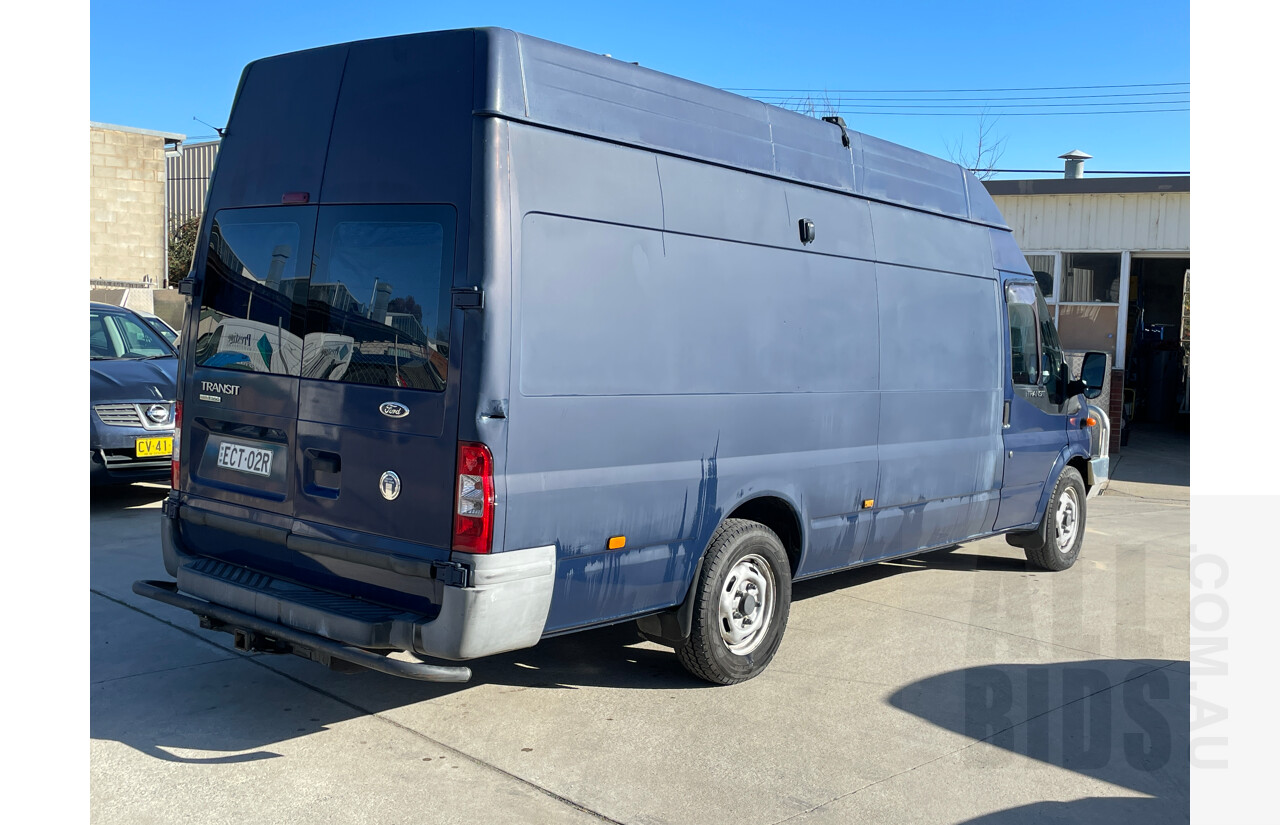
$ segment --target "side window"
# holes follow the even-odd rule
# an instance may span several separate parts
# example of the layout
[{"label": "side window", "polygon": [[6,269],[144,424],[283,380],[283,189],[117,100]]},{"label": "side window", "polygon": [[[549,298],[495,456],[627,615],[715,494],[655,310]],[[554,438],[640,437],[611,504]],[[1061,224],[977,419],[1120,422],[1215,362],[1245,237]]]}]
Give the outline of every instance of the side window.
[{"label": "side window", "polygon": [[1061,404],[1065,399],[1067,382],[1069,378],[1068,371],[1051,315],[1042,296],[1037,295],[1037,308],[1040,319],[1040,335],[1042,343],[1041,368],[1041,382],[1045,387],[1051,401],[1056,404]]},{"label": "side window", "polygon": [[1041,383],[1040,332],[1041,327],[1037,317],[1036,292],[1030,284],[1010,284],[1006,290],[1006,294],[1010,331],[1010,359],[1012,382],[1016,385],[1037,385]]},{"label": "side window", "polygon": [[126,316],[117,316],[110,320],[114,321],[120,336],[124,343],[126,357],[160,357],[172,354],[151,330],[138,321]]}]

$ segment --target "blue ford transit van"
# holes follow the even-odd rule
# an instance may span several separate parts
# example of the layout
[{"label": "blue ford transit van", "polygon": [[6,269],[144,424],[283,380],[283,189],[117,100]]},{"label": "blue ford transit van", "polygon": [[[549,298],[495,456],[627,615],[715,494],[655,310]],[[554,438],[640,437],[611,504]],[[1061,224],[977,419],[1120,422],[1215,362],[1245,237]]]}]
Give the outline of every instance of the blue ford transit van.
[{"label": "blue ford transit van", "polygon": [[758,675],[782,643],[793,581],[1001,533],[1044,569],[1070,568],[1082,547],[1088,493],[1101,479],[1090,460],[1087,399],[1101,391],[1106,356],[1091,353],[1073,381],[1033,275],[984,187],[958,166],[848,129],[612,59],[502,30],[480,28],[361,41],[258,60],[244,70],[214,173],[192,273],[179,376],[180,421],[163,524],[164,565],[174,581],[136,582],[135,591],[196,613],[206,628],[234,633],[238,648],[298,654],[339,669],[362,667],[427,680],[466,681],[469,668],[449,663],[532,646],[544,638],[625,620],[668,647],[696,677],[726,685]]}]

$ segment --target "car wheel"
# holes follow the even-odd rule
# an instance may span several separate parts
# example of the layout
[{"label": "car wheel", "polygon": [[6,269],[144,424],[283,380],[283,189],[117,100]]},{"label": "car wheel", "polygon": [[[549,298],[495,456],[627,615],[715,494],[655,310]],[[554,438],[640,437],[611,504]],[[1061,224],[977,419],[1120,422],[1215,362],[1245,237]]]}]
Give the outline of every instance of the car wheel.
[{"label": "car wheel", "polygon": [[1060,475],[1049,501],[1044,518],[1046,522],[1039,534],[1044,536],[1043,541],[1024,548],[1027,559],[1032,564],[1045,570],[1056,571],[1066,570],[1074,564],[1079,554],[1083,539],[1086,513],[1086,491],[1079,473],[1074,467],[1066,467]]},{"label": "car wheel", "polygon": [[679,660],[692,675],[716,684],[727,685],[744,681],[761,673],[778,650],[788,618],[791,594],[790,565],[781,542],[773,531],[757,522],[729,518],[717,530],[711,539],[695,592],[690,636],[675,649]]}]

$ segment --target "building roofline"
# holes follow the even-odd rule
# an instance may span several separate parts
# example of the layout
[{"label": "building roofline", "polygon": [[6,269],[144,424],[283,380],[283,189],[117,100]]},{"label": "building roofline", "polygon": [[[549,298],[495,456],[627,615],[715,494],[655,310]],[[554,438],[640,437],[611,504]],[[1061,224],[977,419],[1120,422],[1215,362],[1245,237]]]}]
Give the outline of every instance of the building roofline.
[{"label": "building roofline", "polygon": [[166,142],[181,143],[186,140],[186,135],[180,134],[105,123],[91,121],[89,124],[91,128],[96,128],[163,138]]},{"label": "building roofline", "polygon": [[1182,176],[1130,177],[1105,178],[1101,177],[1070,179],[1063,178],[983,181],[985,187],[992,196],[1079,194],[1155,193],[1164,192],[1190,192],[1190,175]]}]

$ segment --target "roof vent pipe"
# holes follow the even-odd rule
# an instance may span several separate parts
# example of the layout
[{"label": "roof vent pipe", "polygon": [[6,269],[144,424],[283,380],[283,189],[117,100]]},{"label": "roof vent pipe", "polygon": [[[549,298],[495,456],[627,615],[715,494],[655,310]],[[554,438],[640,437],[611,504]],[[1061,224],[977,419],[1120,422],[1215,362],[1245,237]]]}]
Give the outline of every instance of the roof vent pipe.
[{"label": "roof vent pipe", "polygon": [[1073,150],[1058,157],[1065,160],[1064,178],[1069,179],[1080,179],[1084,177],[1083,163],[1087,159],[1091,159],[1092,156],[1080,150]]}]

